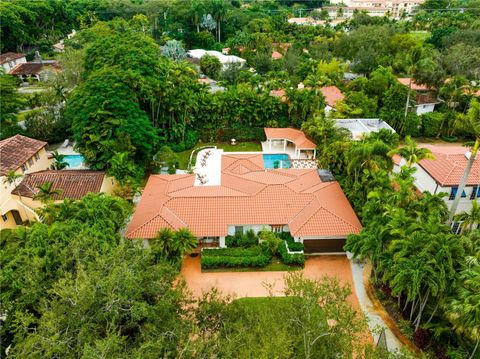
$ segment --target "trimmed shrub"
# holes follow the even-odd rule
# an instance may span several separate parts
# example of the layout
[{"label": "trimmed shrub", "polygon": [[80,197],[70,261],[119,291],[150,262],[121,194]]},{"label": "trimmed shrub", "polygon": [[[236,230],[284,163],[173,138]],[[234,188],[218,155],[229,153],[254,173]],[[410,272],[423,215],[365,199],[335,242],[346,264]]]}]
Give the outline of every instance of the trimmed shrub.
[{"label": "trimmed shrub", "polygon": [[229,267],[263,267],[269,264],[271,260],[271,256],[259,246],[248,248],[231,248],[209,249],[204,249],[202,252],[201,265],[202,269]]},{"label": "trimmed shrub", "polygon": [[284,243],[278,247],[278,251],[280,256],[281,261],[285,264],[292,265],[299,265],[303,266],[305,262],[305,259],[304,254],[289,254],[287,250],[287,243],[285,240]]},{"label": "trimmed shrub", "polygon": [[287,244],[290,251],[304,251],[304,247],[303,243],[295,242],[295,241],[289,232],[283,232],[279,234],[280,238],[284,240]]},{"label": "trimmed shrub", "polygon": [[233,236],[229,235],[225,238],[227,248],[228,247],[246,247],[258,245],[258,239],[253,230],[249,230],[244,234],[237,233]]}]

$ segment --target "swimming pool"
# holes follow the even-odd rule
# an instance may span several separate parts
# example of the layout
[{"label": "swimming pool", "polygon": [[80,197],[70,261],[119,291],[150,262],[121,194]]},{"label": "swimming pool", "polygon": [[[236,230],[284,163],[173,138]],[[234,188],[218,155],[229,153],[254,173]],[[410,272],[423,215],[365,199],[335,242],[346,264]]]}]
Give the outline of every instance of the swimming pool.
[{"label": "swimming pool", "polygon": [[70,169],[81,168],[85,166],[84,163],[84,159],[82,155],[76,154],[74,155],[65,155],[64,160],[70,165],[65,169]]},{"label": "swimming pool", "polygon": [[286,154],[263,154],[264,167],[267,169],[282,168],[290,168],[291,164],[289,156]]}]

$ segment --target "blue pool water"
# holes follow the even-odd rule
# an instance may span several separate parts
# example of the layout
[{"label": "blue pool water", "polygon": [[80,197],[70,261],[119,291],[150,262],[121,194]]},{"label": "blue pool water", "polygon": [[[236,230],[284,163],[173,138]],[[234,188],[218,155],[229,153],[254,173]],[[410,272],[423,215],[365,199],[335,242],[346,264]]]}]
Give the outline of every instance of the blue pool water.
[{"label": "blue pool water", "polygon": [[263,154],[264,167],[267,169],[280,168],[290,168],[291,164],[289,156],[286,154]]},{"label": "blue pool water", "polygon": [[65,169],[73,169],[81,167],[84,161],[84,159],[82,155],[65,155],[65,162],[66,162],[70,165]]}]

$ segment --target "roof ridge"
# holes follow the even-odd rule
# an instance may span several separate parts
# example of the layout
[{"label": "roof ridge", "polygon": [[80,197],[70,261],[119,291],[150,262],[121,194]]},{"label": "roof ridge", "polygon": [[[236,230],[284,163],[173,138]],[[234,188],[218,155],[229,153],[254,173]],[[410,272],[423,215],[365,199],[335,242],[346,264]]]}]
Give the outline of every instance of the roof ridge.
[{"label": "roof ridge", "polygon": [[[305,206],[293,216],[287,224],[289,224],[293,222],[305,209],[306,208],[314,201],[317,201],[319,205],[320,204],[317,198],[315,196],[310,200],[312,201],[307,202]],[[298,228],[300,229],[308,220],[311,216],[307,218],[307,220]],[[316,213],[319,210],[317,209],[312,215]],[[321,208],[320,206],[319,208]]]},{"label": "roof ridge", "polygon": [[[189,226],[181,219],[180,218],[177,214],[166,205],[169,201],[166,201],[162,209],[164,209],[168,211],[180,222],[186,226]],[[161,216],[161,210],[159,215],[168,223],[173,227],[174,227],[172,223],[166,219],[162,214]]]},{"label": "roof ridge", "polygon": [[340,220],[354,228],[359,229],[362,227],[356,227],[355,225],[348,221],[344,218],[338,215],[325,207],[321,206],[318,210],[323,209],[331,214],[336,217],[340,219]]}]

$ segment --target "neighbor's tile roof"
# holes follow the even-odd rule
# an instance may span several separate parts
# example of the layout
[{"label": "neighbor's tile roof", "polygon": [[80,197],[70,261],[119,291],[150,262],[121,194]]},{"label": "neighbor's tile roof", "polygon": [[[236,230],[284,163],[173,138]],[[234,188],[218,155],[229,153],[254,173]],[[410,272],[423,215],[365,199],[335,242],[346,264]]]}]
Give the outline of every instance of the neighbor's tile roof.
[{"label": "neighbor's tile roof", "polygon": [[[435,158],[432,160],[422,160],[418,163],[425,171],[429,173],[432,178],[442,186],[458,186],[468,161],[465,153],[469,152],[469,148],[456,145],[449,146],[429,145],[423,145],[422,147],[430,149]],[[477,154],[477,158],[474,162],[469,177],[467,181],[467,185],[475,185],[480,184],[480,161]]]},{"label": "neighbor's tile roof", "polygon": [[430,89],[425,85],[418,84],[411,78],[397,78],[400,83],[406,86],[410,86],[411,89],[417,91],[425,91]]},{"label": "neighbor's tile roof", "polygon": [[106,173],[102,171],[80,170],[46,170],[27,174],[20,184],[11,193],[25,197],[33,198],[39,191],[38,187],[48,182],[52,182],[52,190],[60,189],[61,193],[53,196],[53,200],[74,199],[79,199],[90,193],[99,193]]},{"label": "neighbor's tile roof", "polygon": [[50,69],[56,70],[60,69],[58,62],[54,61],[49,63],[31,62],[23,63],[18,65],[11,70],[10,70],[9,74],[12,75],[31,75],[38,74],[45,67],[52,68]]},{"label": "neighbor's tile roof", "polygon": [[339,88],[335,86],[328,86],[320,88],[320,90],[325,98],[326,99],[326,103],[331,107],[335,107],[337,103],[345,98],[345,97]]},{"label": "neighbor's tile roof", "polygon": [[298,148],[303,149],[316,149],[316,144],[307,137],[303,131],[297,129],[289,128],[263,128],[267,139],[286,139],[295,144]]},{"label": "neighbor's tile roof", "polygon": [[279,52],[277,51],[273,51],[271,56],[273,60],[274,59],[280,59],[284,56]]},{"label": "neighbor's tile roof", "polygon": [[47,142],[41,141],[20,135],[17,135],[0,141],[0,175],[6,175],[9,171],[18,169],[41,149],[47,145]]},{"label": "neighbor's tile roof", "polygon": [[269,93],[269,95],[275,97],[279,97],[282,102],[288,101],[287,100],[286,91],[283,89],[278,89],[276,90],[271,90]]},{"label": "neighbor's tile roof", "polygon": [[0,55],[0,64],[3,64],[9,61],[11,61],[25,57],[25,55],[20,53],[8,52],[7,53],[1,54]]},{"label": "neighbor's tile roof", "polygon": [[345,237],[351,233],[359,233],[361,225],[351,206],[337,182],[322,182],[315,170],[280,169],[266,171],[263,167],[258,169],[258,164],[264,160],[260,154],[244,155],[222,155],[222,181],[220,186],[194,186],[194,175],[154,175],[150,176],[141,199],[126,233],[127,238],[153,238],[161,228],[167,227],[173,229],[188,227],[197,237],[210,236],[226,236],[229,225],[262,225],[267,224],[288,225],[293,236],[326,236]]}]

